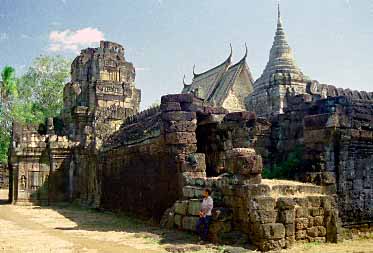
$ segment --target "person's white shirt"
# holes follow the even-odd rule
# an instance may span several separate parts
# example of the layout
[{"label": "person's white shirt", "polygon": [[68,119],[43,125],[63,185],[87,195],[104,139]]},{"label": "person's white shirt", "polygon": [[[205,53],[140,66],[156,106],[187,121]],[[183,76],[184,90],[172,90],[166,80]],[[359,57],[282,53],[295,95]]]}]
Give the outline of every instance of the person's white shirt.
[{"label": "person's white shirt", "polygon": [[213,214],[211,212],[213,208],[213,198],[212,200],[211,196],[206,197],[208,198],[203,198],[203,200],[201,206],[201,210],[204,211],[205,215],[210,216]]}]

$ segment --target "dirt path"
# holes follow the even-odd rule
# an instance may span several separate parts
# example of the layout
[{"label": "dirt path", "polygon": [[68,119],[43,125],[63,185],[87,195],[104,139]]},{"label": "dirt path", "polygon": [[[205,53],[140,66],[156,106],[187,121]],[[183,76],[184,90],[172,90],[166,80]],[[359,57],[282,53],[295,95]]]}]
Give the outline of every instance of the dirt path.
[{"label": "dirt path", "polygon": [[[89,252],[162,253],[167,252],[176,253],[183,252],[206,253],[234,253],[253,252],[239,247],[207,245],[197,245],[197,239],[194,235],[178,231],[161,229],[127,216],[118,216],[112,213],[100,212],[71,205],[47,207],[31,207],[0,204],[0,252],[74,252]],[[340,252],[352,252],[356,253],[367,252],[373,252],[373,234],[368,237],[349,241],[338,244],[298,244],[292,249],[280,251],[285,253],[302,252],[306,253],[316,252],[329,253]],[[6,192],[0,189],[0,200],[6,198]]]},{"label": "dirt path", "polygon": [[[26,207],[7,205],[0,205],[0,251],[7,252],[123,252],[136,253],[147,252],[152,253],[161,252],[165,252],[162,248],[155,244],[145,238],[138,238],[125,232],[105,231],[86,230],[79,228],[79,224],[62,215],[58,209],[54,210],[49,208]],[[75,214],[75,219],[81,219],[82,223],[89,223],[97,219],[90,212],[86,213],[80,210],[72,210],[66,209],[65,211]],[[125,242],[132,236],[130,244]],[[63,211],[63,207],[59,210]]]}]

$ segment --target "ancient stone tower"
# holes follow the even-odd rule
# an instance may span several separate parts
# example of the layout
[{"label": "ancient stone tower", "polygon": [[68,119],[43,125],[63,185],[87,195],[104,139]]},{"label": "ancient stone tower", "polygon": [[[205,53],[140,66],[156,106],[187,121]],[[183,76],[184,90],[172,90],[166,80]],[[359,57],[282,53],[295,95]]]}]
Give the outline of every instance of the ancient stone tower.
[{"label": "ancient stone tower", "polygon": [[83,143],[91,141],[86,138],[95,132],[95,137],[101,139],[118,129],[125,118],[138,112],[141,95],[140,90],[135,88],[135,69],[132,63],[126,61],[124,54],[124,48],[120,45],[116,43],[101,40],[99,48],[89,48],[82,50],[80,55],[74,59],[71,68],[71,82],[67,83],[64,89],[64,109],[62,117],[66,134],[72,138]]},{"label": "ancient stone tower", "polygon": [[260,78],[257,79],[254,84],[254,90],[246,99],[246,104],[247,110],[256,112],[258,116],[262,116],[266,117],[272,115],[283,113],[283,108],[286,107],[286,94],[296,95],[306,93],[306,84],[308,79],[297,66],[294,59],[292,51],[287,41],[282,22],[280,12],[280,7],[278,7],[278,20],[276,33],[274,39],[273,45],[271,49],[268,63]]}]

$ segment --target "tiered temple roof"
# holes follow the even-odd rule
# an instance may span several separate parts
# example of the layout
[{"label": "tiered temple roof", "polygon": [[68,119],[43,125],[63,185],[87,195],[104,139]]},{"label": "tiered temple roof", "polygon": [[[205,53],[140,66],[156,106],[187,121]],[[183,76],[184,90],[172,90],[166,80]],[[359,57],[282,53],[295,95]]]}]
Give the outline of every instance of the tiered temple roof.
[{"label": "tiered temple roof", "polygon": [[230,54],[226,60],[217,66],[204,72],[199,74],[195,73],[195,67],[193,67],[193,79],[191,84],[187,84],[183,80],[184,87],[182,93],[194,93],[197,97],[201,98],[207,102],[221,107],[230,92],[233,86],[239,78],[241,73],[244,73],[247,77],[250,87],[253,83],[253,79],[250,71],[248,66],[246,62],[247,52],[247,46],[244,57],[239,61],[236,64],[232,65],[232,46]]},{"label": "tiered temple roof", "polygon": [[286,35],[283,26],[281,18],[280,6],[278,3],[278,17],[277,28],[272,47],[270,51],[269,60],[260,78],[255,81],[254,86],[256,88],[261,86],[265,86],[269,84],[274,73],[284,73],[292,75],[298,80],[303,79],[307,79],[297,65],[294,58],[292,50],[288,44]]}]

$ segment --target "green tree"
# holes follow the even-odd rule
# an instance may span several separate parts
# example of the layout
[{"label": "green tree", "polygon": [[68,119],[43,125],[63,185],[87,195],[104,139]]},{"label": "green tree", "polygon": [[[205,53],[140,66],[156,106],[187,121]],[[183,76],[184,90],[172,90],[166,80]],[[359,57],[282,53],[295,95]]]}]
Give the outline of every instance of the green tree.
[{"label": "green tree", "polygon": [[0,133],[0,162],[7,163],[7,156],[10,139],[12,122],[15,121],[23,123],[34,124],[43,123],[47,117],[56,117],[63,107],[63,88],[69,76],[70,61],[60,56],[40,56],[34,60],[32,64],[24,75],[16,79],[15,70],[9,66],[4,67],[1,73],[2,81],[0,84],[0,126],[2,131]]},{"label": "green tree", "polygon": [[17,90],[15,73],[15,69],[10,66],[5,66],[2,71],[1,74],[2,80],[0,83],[0,98],[1,98],[3,103],[4,103],[12,96],[17,96]]},{"label": "green tree", "polygon": [[18,90],[19,88],[20,98],[16,112],[23,122],[32,123],[40,123],[44,122],[45,118],[57,116],[63,107],[63,88],[70,75],[70,61],[61,56],[40,56],[34,60],[27,72],[19,79]]},{"label": "green tree", "polygon": [[5,66],[1,72],[1,76],[2,80],[0,83],[0,130],[1,128],[0,137],[0,163],[7,163],[7,154],[8,148],[10,141],[10,130],[12,122],[12,106],[14,101],[17,97],[18,92],[17,91],[15,72],[14,68],[9,66]]}]

